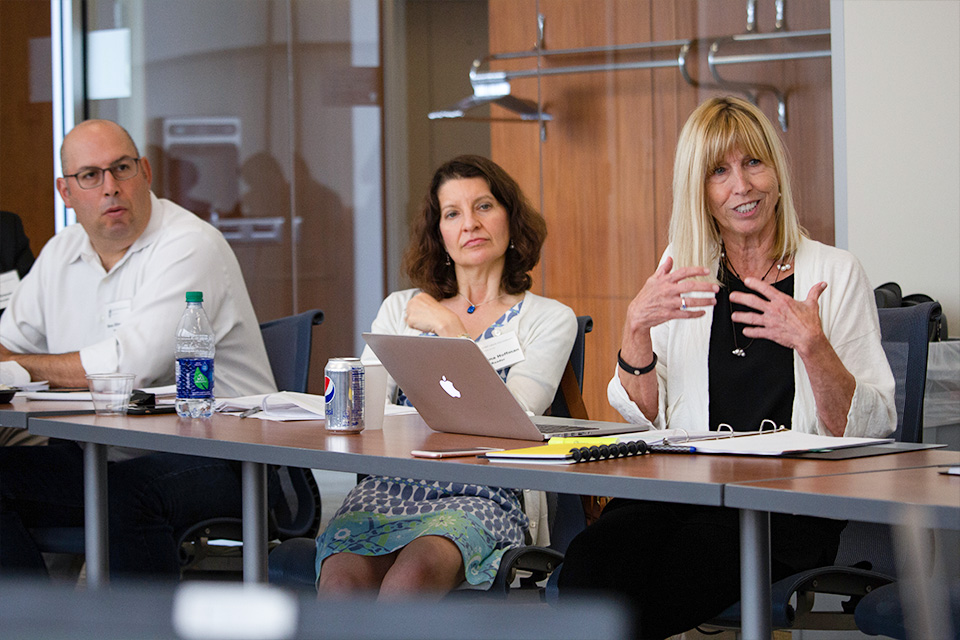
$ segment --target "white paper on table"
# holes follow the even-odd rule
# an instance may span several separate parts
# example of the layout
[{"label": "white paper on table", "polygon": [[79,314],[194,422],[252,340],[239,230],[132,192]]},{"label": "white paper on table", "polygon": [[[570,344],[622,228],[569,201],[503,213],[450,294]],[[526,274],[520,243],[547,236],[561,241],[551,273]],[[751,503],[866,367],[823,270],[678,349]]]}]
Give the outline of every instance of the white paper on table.
[{"label": "white paper on table", "polygon": [[259,408],[260,412],[250,417],[279,421],[298,420],[325,420],[325,402],[323,396],[292,392],[269,393],[235,398],[217,399],[215,406],[217,411],[226,413],[235,412],[242,412],[253,409]]},{"label": "white paper on table", "polygon": [[715,440],[697,441],[691,443],[698,453],[718,453],[749,455],[766,455],[775,456],[794,453],[825,451],[893,442],[893,438],[838,437],[813,434],[789,430],[723,438]]},{"label": "white paper on table", "polygon": [[29,400],[56,401],[93,401],[89,391],[64,391],[48,390],[46,391],[37,391],[21,392],[19,395]]},{"label": "white paper on table", "polygon": [[[89,391],[69,391],[49,390],[47,381],[39,383],[31,383],[25,386],[21,386],[22,391],[21,396],[29,400],[58,401],[93,401]],[[156,394],[157,398],[157,404],[173,404],[176,393],[176,385],[143,389],[144,392]],[[40,385],[39,388],[33,385]]]},{"label": "white paper on table", "polygon": [[[263,419],[279,421],[312,420],[325,420],[325,400],[323,396],[293,392],[279,392],[270,394],[262,394],[235,398],[217,399],[216,410],[225,413],[237,413],[259,408],[260,412],[250,416]],[[389,404],[384,407],[384,415],[405,415],[418,413],[415,408]]]},{"label": "white paper on table", "polygon": [[142,389],[145,393],[154,394],[158,400],[162,397],[168,397],[175,398],[177,389],[175,384],[170,385],[160,386],[157,387],[143,388]]},{"label": "white paper on table", "polygon": [[232,398],[217,398],[215,402],[215,411],[222,412],[228,413],[233,412],[240,412],[261,406],[263,400],[268,394],[259,394],[255,395]]},{"label": "white paper on table", "polygon": [[416,408],[411,406],[398,405],[390,403],[385,405],[384,415],[388,416],[411,415],[416,415],[418,412]]}]

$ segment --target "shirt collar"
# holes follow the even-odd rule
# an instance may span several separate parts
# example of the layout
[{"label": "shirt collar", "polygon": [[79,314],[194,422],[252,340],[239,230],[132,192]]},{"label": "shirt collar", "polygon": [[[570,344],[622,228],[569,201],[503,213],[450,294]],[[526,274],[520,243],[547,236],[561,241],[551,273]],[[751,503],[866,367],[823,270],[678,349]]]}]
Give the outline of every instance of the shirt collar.
[{"label": "shirt collar", "polygon": [[[141,234],[132,244],[114,267],[114,270],[128,260],[131,255],[154,243],[157,239],[162,228],[163,214],[162,207],[159,200],[151,190],[150,194],[151,212],[150,219],[147,226]],[[77,253],[70,260],[70,264],[81,259],[87,264],[103,267],[99,255],[93,247],[88,235],[84,232],[82,241],[78,248]]]}]

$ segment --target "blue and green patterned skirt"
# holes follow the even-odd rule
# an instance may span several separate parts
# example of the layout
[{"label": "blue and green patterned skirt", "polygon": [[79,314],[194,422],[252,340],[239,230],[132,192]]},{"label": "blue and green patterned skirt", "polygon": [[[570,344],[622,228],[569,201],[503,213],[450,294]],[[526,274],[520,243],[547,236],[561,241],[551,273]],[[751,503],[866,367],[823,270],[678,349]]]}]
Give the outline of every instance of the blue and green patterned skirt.
[{"label": "blue and green patterned skirt", "polygon": [[519,491],[478,485],[368,476],[352,490],[326,529],[318,538],[316,564],[318,579],[323,559],[336,553],[347,552],[369,556],[385,555],[394,552],[420,536],[438,535],[449,539],[457,545],[462,554],[467,582],[472,585],[484,585],[493,581],[504,551],[522,544],[528,521],[521,507]]}]

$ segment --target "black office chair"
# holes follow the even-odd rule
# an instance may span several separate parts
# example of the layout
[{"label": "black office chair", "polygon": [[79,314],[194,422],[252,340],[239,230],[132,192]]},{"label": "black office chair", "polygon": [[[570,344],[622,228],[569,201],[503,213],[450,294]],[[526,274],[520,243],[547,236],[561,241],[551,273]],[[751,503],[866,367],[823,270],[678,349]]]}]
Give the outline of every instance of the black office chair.
[{"label": "black office chair", "polygon": [[893,437],[898,441],[918,443],[922,441],[923,413],[923,401],[926,382],[927,358],[929,349],[928,330],[930,323],[941,316],[941,305],[937,302],[924,302],[915,305],[896,308],[878,309],[882,344],[896,381],[896,391],[895,400],[898,418],[897,429]]},{"label": "black office chair", "polygon": [[922,585],[904,580],[892,583],[877,589],[866,595],[857,606],[854,615],[858,630],[869,635],[879,635],[900,640],[919,638],[923,635],[916,628],[911,628],[904,616],[902,594],[910,590],[921,593],[938,586],[946,591],[945,595],[947,603],[946,610],[936,611],[940,618],[940,622],[953,628],[949,629],[938,629],[939,637],[960,640],[960,577],[956,577],[941,585]]},{"label": "black office chair", "polygon": [[898,308],[903,306],[903,297],[901,288],[896,282],[889,282],[878,286],[874,290],[875,298],[878,309],[885,308]]},{"label": "black office chair", "polygon": [[[323,312],[315,309],[303,313],[262,323],[260,329],[278,390],[307,392],[313,327],[323,322]],[[278,474],[285,498],[270,511],[269,530],[272,538],[280,539],[317,534],[320,522],[320,493],[312,473],[307,469],[280,467]],[[242,540],[242,527],[240,518],[214,518],[197,523],[179,534],[182,569],[189,569],[213,554],[207,541],[213,539]],[[30,534],[42,552],[78,555],[85,554],[83,527],[32,528]]]},{"label": "black office chair", "polygon": [[[772,586],[772,623],[775,628],[852,630],[857,628],[853,614],[863,596],[896,580],[896,562],[890,527],[886,525],[851,521],[842,533],[835,565],[802,572],[779,581]],[[930,321],[941,313],[939,302],[925,302],[912,306],[879,309],[881,341],[896,382],[897,429],[893,436],[897,441],[919,443],[922,439],[922,423],[928,347],[928,329]],[[816,593],[831,594],[849,598],[841,604],[841,610],[812,610]],[[709,626],[740,627],[740,604],[737,603],[709,622]],[[790,603],[796,595],[796,606]]]},{"label": "black office chair", "polygon": [[[570,541],[587,525],[580,495],[547,492],[550,545],[546,547],[531,545],[510,549],[504,553],[496,577],[486,594],[495,597],[506,597],[519,570],[529,573],[519,581],[521,588],[532,589],[549,576],[563,560],[564,554]],[[582,398],[571,398],[566,395],[582,393],[585,352],[585,335],[593,330],[592,316],[577,316],[578,330],[568,363],[576,377],[577,389],[566,387],[561,383],[550,409],[550,415],[557,417],[588,417],[584,415],[572,415],[571,407],[582,406]]]},{"label": "black office chair", "polygon": [[[900,286],[894,282],[888,282],[875,288],[874,292],[877,309],[890,308],[897,308],[905,306],[911,306],[934,301],[929,295],[919,293],[903,295]],[[935,341],[945,340],[949,334],[946,317],[941,313],[930,317],[929,334],[929,341]]]},{"label": "black office chair", "polygon": [[[323,321],[323,312],[316,309],[260,324],[261,333],[278,390],[305,393],[308,388],[310,358],[312,346],[312,329]],[[284,498],[270,510],[268,521],[268,531],[271,539],[284,540],[301,536],[317,536],[321,519],[321,498],[319,488],[311,470],[292,467],[279,467],[278,474]],[[179,546],[182,571],[199,565],[209,558],[215,558],[223,547],[209,545],[210,540],[242,541],[242,520],[238,518],[213,518],[199,522],[179,534]],[[240,547],[227,547],[229,555],[235,556]]]},{"label": "black office chair", "polygon": [[[545,578],[562,560],[564,550],[571,539],[586,523],[576,524],[576,513],[583,517],[579,496],[564,494],[548,494],[548,504],[551,514],[570,513],[569,517],[551,518],[551,547],[527,546],[509,550],[504,554],[496,577],[490,590],[486,592],[465,592],[473,594],[479,593],[497,596],[506,596],[518,570],[529,571],[531,575],[523,580],[524,585],[531,585]],[[315,590],[315,539],[302,537],[285,540],[271,552],[268,559],[268,575],[271,583],[304,590]],[[582,387],[585,347],[585,335],[593,330],[593,322],[591,316],[579,316],[577,334],[569,360],[581,392]],[[565,398],[562,386],[558,390],[551,407],[552,416],[568,416],[568,405],[576,404],[574,399]]]}]

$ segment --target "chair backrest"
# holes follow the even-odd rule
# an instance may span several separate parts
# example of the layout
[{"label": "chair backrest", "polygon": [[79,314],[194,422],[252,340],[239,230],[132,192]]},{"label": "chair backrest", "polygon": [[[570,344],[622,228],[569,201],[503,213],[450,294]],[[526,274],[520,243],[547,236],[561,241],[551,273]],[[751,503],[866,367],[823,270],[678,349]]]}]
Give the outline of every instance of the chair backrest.
[{"label": "chair backrest", "polygon": [[903,306],[903,297],[901,287],[895,282],[888,282],[878,286],[874,289],[875,297],[878,308],[897,308]]},{"label": "chair backrest", "polygon": [[308,311],[259,324],[261,333],[278,390],[284,391],[307,392],[312,341],[312,327],[323,322],[323,312],[317,309]]},{"label": "chair backrest", "polygon": [[321,493],[316,480],[311,470],[295,467],[279,467],[278,476],[284,497],[276,503],[270,513],[271,533],[281,540],[304,536],[314,538],[320,533],[321,519]]},{"label": "chair backrest", "polygon": [[[580,495],[547,493],[550,525],[550,548],[564,553],[571,539],[586,527],[586,523]],[[578,330],[569,360],[580,390],[582,392],[585,354],[585,335],[593,330],[593,321],[591,316],[577,316]],[[561,385],[551,406],[551,415],[561,417],[569,417],[570,413]]]},{"label": "chair backrest", "polygon": [[[585,334],[591,332],[593,327],[592,316],[577,316],[578,329],[571,352],[569,361],[571,365],[579,387],[582,393],[585,352]],[[570,413],[563,392],[562,384],[558,389],[550,409],[550,415],[558,417],[569,417]]]},{"label": "chair backrest", "polygon": [[[260,328],[277,388],[282,391],[306,392],[308,388],[313,326],[319,325],[323,321],[324,313],[316,308],[305,312],[262,323]],[[304,535],[316,535],[320,520],[320,492],[310,469],[282,467],[279,471],[279,477],[285,498],[272,509],[272,527],[281,539]]]},{"label": "chair backrest", "polygon": [[894,437],[897,441],[918,443],[922,441],[923,402],[926,378],[929,327],[931,319],[940,314],[941,308],[938,302],[924,302],[913,306],[878,309],[882,344],[896,382],[896,402],[898,422]]}]

